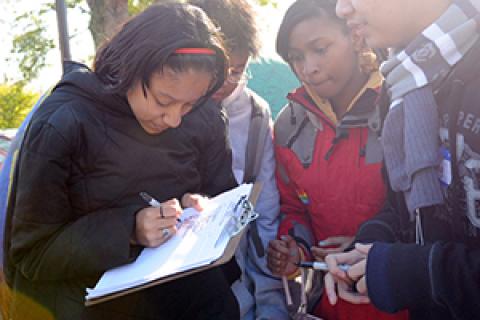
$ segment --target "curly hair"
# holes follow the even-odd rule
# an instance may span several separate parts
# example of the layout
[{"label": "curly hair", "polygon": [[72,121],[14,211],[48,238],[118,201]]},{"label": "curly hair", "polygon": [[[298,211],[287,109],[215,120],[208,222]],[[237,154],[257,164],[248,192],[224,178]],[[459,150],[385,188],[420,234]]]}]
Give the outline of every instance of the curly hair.
[{"label": "curly hair", "polygon": [[260,46],[258,38],[258,31],[254,9],[251,3],[247,0],[190,0],[187,2],[201,8],[212,20],[224,35],[226,43],[227,51],[246,50],[250,55],[254,57],[258,56]]}]

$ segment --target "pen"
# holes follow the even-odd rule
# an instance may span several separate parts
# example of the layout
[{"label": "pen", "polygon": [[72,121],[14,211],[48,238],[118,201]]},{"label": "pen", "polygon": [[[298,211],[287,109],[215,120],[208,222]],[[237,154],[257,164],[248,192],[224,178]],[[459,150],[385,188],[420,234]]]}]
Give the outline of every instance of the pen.
[{"label": "pen", "polygon": [[[157,200],[145,192],[140,192],[140,197],[150,205],[150,206],[158,208],[161,208],[161,203]],[[182,221],[181,219],[177,218],[177,222],[181,223]]]},{"label": "pen", "polygon": [[[303,268],[311,268],[315,270],[324,271],[328,271],[328,265],[324,262],[316,261],[314,262],[302,261],[298,263],[297,266]],[[344,264],[337,265],[341,270],[347,272],[350,267],[350,265]]]}]

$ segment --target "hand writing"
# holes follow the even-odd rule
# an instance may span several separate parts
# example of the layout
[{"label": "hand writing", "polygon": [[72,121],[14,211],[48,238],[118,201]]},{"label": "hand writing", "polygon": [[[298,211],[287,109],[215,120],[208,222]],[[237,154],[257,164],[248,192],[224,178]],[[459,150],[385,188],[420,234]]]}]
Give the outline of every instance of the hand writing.
[{"label": "hand writing", "polygon": [[135,242],[146,247],[157,247],[168,240],[173,235],[177,232],[176,228],[177,218],[181,215],[182,210],[177,199],[171,199],[161,204],[160,208],[153,207],[149,207],[139,210],[136,215],[135,238]]}]

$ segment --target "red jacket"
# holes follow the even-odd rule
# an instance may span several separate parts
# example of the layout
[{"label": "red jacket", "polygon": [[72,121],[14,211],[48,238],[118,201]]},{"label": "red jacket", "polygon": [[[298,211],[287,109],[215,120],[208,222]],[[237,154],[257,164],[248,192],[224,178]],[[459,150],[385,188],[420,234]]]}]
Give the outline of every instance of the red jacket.
[{"label": "red jacket", "polygon": [[[308,247],[327,237],[340,235],[354,236],[360,224],[379,211],[384,201],[386,191],[381,172],[382,163],[377,133],[368,127],[367,118],[375,114],[375,102],[378,91],[367,88],[336,126],[313,102],[303,87],[288,96],[290,103],[282,110],[275,123],[275,139],[277,163],[277,181],[281,199],[281,212],[284,216],[279,228],[279,235],[294,233],[295,237],[303,240]],[[380,154],[373,156],[374,163],[367,163],[367,153],[375,152],[375,148]],[[312,237],[308,235],[307,230],[311,232]]]},{"label": "red jacket", "polygon": [[[382,153],[378,135],[381,125],[380,112],[375,104],[378,94],[379,79],[372,76],[367,84],[353,101],[349,109],[340,121],[335,123],[325,106],[315,104],[303,87],[288,95],[290,102],[280,113],[275,124],[275,147],[277,162],[277,183],[280,194],[281,210],[283,217],[279,227],[278,236],[290,234],[306,249],[330,236],[354,236],[362,223],[377,213],[383,205],[386,195],[386,189],[382,175]],[[407,320],[409,315],[405,312],[389,315],[375,309],[373,305],[353,305],[340,299],[336,306],[331,306],[324,295],[320,303],[316,306],[314,314],[328,320],[365,320],[369,319],[384,320]]]}]

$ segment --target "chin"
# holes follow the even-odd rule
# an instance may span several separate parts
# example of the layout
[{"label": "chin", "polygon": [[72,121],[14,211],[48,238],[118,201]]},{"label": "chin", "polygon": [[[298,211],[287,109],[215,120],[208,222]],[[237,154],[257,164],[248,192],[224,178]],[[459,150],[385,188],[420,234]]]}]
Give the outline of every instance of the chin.
[{"label": "chin", "polygon": [[157,128],[143,127],[144,130],[147,134],[152,135],[158,135],[164,132],[167,128]]},{"label": "chin", "polygon": [[154,130],[149,130],[147,131],[146,129],[146,132],[147,134],[152,136],[159,135],[165,131],[166,130],[160,130],[152,131]]},{"label": "chin", "polygon": [[365,41],[368,46],[368,47],[375,48],[379,48],[386,49],[392,47],[392,44],[387,41],[382,40],[381,38],[377,38],[373,36],[366,36],[365,39]]},{"label": "chin", "polygon": [[332,97],[336,96],[340,90],[339,88],[333,87],[330,86],[330,87],[313,88],[314,92],[320,97],[325,99],[329,99]]}]

